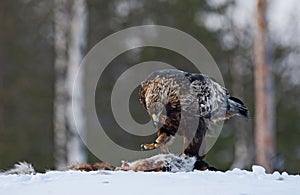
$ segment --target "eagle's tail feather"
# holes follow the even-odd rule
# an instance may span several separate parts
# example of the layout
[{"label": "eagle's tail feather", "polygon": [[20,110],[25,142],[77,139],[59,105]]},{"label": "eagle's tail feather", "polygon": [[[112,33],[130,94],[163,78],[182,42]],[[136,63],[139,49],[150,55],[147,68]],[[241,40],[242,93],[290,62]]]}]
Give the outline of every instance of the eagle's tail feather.
[{"label": "eagle's tail feather", "polygon": [[248,119],[250,118],[248,109],[241,100],[235,97],[229,97],[228,101],[229,105],[229,112],[232,112],[244,117]]}]

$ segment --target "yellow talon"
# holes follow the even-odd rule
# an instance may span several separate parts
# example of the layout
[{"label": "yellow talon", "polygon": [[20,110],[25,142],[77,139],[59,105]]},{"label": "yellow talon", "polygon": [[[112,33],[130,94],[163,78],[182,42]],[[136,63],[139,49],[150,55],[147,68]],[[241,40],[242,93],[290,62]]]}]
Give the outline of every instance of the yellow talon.
[{"label": "yellow talon", "polygon": [[141,147],[142,150],[151,150],[161,147],[162,144],[158,143],[152,143],[148,144],[142,144]]},{"label": "yellow talon", "polygon": [[150,150],[155,149],[154,143],[150,144],[142,144],[141,147],[142,150]]}]

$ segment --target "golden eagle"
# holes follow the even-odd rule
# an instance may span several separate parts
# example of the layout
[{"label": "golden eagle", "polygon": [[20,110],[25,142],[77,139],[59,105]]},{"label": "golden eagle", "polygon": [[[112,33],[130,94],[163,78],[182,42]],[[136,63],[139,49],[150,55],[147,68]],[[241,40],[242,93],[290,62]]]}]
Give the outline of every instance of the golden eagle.
[{"label": "golden eagle", "polygon": [[160,148],[164,151],[168,151],[166,144],[170,143],[175,134],[182,135],[184,139],[184,147],[183,154],[190,156],[196,156],[201,162],[205,155],[199,155],[199,151],[205,135],[208,130],[209,123],[214,123],[221,120],[224,120],[236,115],[242,116],[248,118],[249,114],[248,110],[242,101],[237,98],[231,96],[227,90],[211,78],[203,74],[195,74],[173,69],[157,70],[150,74],[141,84],[139,95],[140,101],[151,117],[157,130],[157,138],[153,143],[140,145],[143,150],[148,150]]}]

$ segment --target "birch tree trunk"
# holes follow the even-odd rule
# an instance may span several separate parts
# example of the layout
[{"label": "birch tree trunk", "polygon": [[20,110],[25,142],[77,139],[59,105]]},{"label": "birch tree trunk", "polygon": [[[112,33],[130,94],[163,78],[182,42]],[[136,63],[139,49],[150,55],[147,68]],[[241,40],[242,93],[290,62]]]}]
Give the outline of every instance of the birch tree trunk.
[{"label": "birch tree trunk", "polygon": [[55,0],[54,3],[54,38],[55,60],[54,64],[55,72],[55,85],[54,110],[54,149],[55,167],[59,169],[67,165],[67,157],[66,144],[67,140],[66,136],[67,132],[66,118],[65,117],[67,96],[65,82],[68,62],[67,49],[67,38],[69,26],[69,15],[67,10],[68,4],[68,0]]},{"label": "birch tree trunk", "polygon": [[72,110],[72,106],[76,109],[82,121],[76,121],[80,130],[84,129],[85,121],[83,111],[83,73],[79,73],[79,78],[82,85],[76,87],[78,90],[72,95],[72,90],[77,68],[78,68],[83,57],[83,50],[86,44],[87,18],[87,12],[85,0],[55,0],[54,19],[54,25],[55,33],[54,44],[56,57],[55,58],[55,88],[54,111],[54,121],[55,165],[57,169],[62,168],[74,162],[82,163],[86,161],[86,156],[82,142],[76,128]]},{"label": "birch tree trunk", "polygon": [[[72,14],[70,30],[70,46],[68,52],[69,56],[69,60],[67,76],[67,87],[69,99],[67,104],[68,108],[67,118],[69,130],[68,139],[67,152],[68,150],[67,158],[69,162],[68,163],[76,162],[81,163],[86,162],[86,155],[83,142],[80,137],[84,132],[79,133],[78,131],[83,131],[85,128],[84,100],[84,78],[84,72],[77,72],[77,71],[84,56],[84,49],[86,45],[87,29],[87,9],[85,0],[74,0],[72,8]],[[73,91],[73,85],[75,80],[75,76],[80,86],[76,86],[76,90]],[[77,114],[76,119],[76,125],[73,114]],[[72,108],[77,111],[73,112]]]},{"label": "birch tree trunk", "polygon": [[266,17],[265,17],[267,6],[267,0],[257,0],[256,32],[254,43],[254,51],[255,65],[254,69],[255,87],[255,133],[256,155],[256,163],[266,168],[266,172],[273,172],[272,161],[275,155],[275,148],[274,115],[274,87],[271,67],[267,60],[267,31],[268,33],[267,26]]}]

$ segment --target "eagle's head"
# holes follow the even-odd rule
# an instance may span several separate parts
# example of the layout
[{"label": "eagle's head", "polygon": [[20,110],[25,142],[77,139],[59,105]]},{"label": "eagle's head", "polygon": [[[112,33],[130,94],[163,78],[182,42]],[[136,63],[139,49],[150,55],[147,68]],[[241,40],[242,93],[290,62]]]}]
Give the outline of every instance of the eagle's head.
[{"label": "eagle's head", "polygon": [[154,124],[156,128],[160,128],[161,125],[165,123],[164,122],[166,117],[166,111],[165,107],[162,103],[158,102],[156,102],[151,104],[148,110],[148,112],[151,117]]}]

